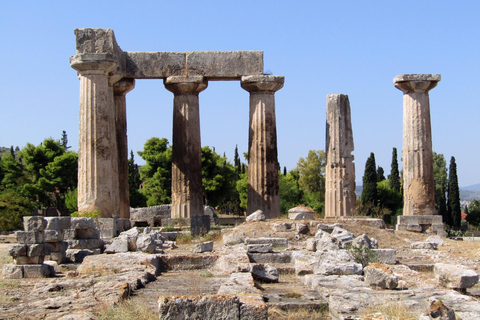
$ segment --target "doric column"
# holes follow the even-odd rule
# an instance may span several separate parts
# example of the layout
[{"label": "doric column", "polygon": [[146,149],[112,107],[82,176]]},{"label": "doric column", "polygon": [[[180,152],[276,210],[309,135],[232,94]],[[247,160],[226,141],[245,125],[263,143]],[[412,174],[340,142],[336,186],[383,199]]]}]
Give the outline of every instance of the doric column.
[{"label": "doric column", "polygon": [[201,170],[201,152],[199,106],[199,93],[207,87],[207,81],[201,76],[186,77],[178,76],[174,76],[164,79],[165,88],[174,94],[173,131],[172,170],[172,203],[171,218],[189,218],[195,215],[203,215],[202,175]]},{"label": "doric column", "polygon": [[116,136],[118,151],[118,170],[119,192],[119,209],[120,218],[130,219],[129,189],[128,176],[129,178],[128,165],[128,153],[127,130],[126,107],[126,94],[134,88],[136,80],[124,78],[113,85],[115,110],[116,114]]},{"label": "doric column", "polygon": [[353,134],[351,123],[351,116],[348,95],[340,94],[329,94],[327,98],[326,125],[326,165],[325,170],[326,184],[325,207],[325,217],[352,216],[355,208],[356,197],[355,192],[355,166],[353,162],[354,158],[352,154],[354,149]]},{"label": "doric column", "polygon": [[438,84],[442,77],[438,74],[405,74],[394,77],[394,83],[395,87],[404,92],[403,101],[403,191],[404,206],[403,216],[426,215],[435,215],[435,192],[433,176],[433,160],[429,96],[428,92]]},{"label": "doric column", "polygon": [[259,209],[262,210],[267,218],[275,218],[280,217],[280,206],[278,176],[278,163],[277,142],[275,108],[275,102],[274,93],[283,87],[284,81],[284,76],[257,75],[259,76],[243,76],[241,79],[241,87],[250,93],[249,139],[248,158],[249,156],[248,171],[248,192],[247,215]]},{"label": "doric column", "polygon": [[113,98],[113,89],[109,84],[108,73],[116,67],[117,63],[107,55],[101,54],[93,54],[86,56],[76,56],[71,59],[71,67],[78,71],[80,82],[80,109],[79,132],[79,157],[78,180],[78,212],[89,212],[99,210],[102,218],[118,217],[118,172],[117,149],[115,129],[115,110]]}]

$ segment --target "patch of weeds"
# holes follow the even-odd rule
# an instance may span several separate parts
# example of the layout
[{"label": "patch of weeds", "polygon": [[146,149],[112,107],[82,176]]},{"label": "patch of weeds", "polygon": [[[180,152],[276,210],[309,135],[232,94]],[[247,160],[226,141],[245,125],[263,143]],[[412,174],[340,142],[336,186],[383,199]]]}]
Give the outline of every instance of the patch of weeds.
[{"label": "patch of weeds", "polygon": [[325,319],[323,320],[329,319],[328,312],[326,308],[315,309],[309,308],[300,308],[296,310],[289,310],[285,311],[277,307],[272,307],[268,309],[268,319],[273,320],[315,320],[320,320]]},{"label": "patch of weeds", "polygon": [[411,308],[407,307],[402,301],[392,301],[382,305],[373,306],[366,310],[362,318],[367,320],[372,319],[378,319],[380,318],[386,320],[396,320],[400,319],[405,320],[413,320],[418,319],[416,315],[412,312],[411,313]]},{"label": "patch of weeds", "polygon": [[10,279],[5,279],[0,281],[0,289],[7,289],[18,288],[21,286],[19,281],[18,280]]},{"label": "patch of weeds", "polygon": [[222,237],[222,235],[220,231],[211,231],[208,233],[203,235],[202,237],[204,241],[217,241],[221,239]]},{"label": "patch of weeds", "polygon": [[166,225],[164,226],[163,227],[163,232],[172,232],[176,231],[176,229],[174,225]]},{"label": "patch of weeds", "polygon": [[99,320],[127,320],[131,319],[142,320],[158,320],[158,312],[154,312],[151,308],[144,303],[137,301],[133,301],[129,299],[117,305],[111,306],[103,306],[97,313],[98,317],[96,318]]},{"label": "patch of weeds", "polygon": [[378,260],[378,256],[376,252],[370,248],[364,247],[348,246],[347,248],[347,252],[350,256],[355,262],[361,264],[363,268],[364,267],[371,263],[377,262]]},{"label": "patch of weeds", "polygon": [[101,217],[101,212],[98,210],[93,210],[95,211],[85,212],[77,212],[77,211],[72,213],[71,216],[74,217],[81,217],[97,219]]},{"label": "patch of weeds", "polygon": [[3,267],[3,265],[8,264],[14,263],[13,262],[13,258],[9,255],[7,251],[1,251],[0,254],[0,267]]},{"label": "patch of weeds", "polygon": [[299,293],[294,291],[291,291],[283,295],[282,296],[282,297],[289,298],[298,299],[302,297],[302,294]]},{"label": "patch of weeds", "polygon": [[207,270],[203,270],[201,271],[200,271],[198,275],[201,277],[214,277],[214,274]]},{"label": "patch of weeds", "polygon": [[179,244],[192,244],[192,235],[188,233],[178,233],[176,239],[176,243]]}]

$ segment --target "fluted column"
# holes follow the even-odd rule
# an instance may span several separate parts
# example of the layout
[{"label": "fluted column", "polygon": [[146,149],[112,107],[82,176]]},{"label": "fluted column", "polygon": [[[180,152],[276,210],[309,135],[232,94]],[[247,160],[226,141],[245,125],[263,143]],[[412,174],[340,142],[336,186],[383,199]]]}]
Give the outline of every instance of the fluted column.
[{"label": "fluted column", "polygon": [[175,76],[165,78],[164,82],[166,89],[174,93],[173,132],[172,169],[172,205],[171,218],[189,218],[195,215],[203,215],[202,175],[201,170],[201,147],[199,109],[199,93],[207,87],[207,81],[201,76],[187,77]]},{"label": "fluted column", "polygon": [[129,187],[128,179],[129,175],[128,168],[128,153],[127,130],[126,105],[126,94],[134,88],[136,80],[124,78],[113,85],[115,110],[116,114],[116,136],[118,151],[118,177],[119,199],[119,210],[120,218],[124,218],[126,219],[130,218]]},{"label": "fluted column", "polygon": [[403,192],[404,205],[403,216],[422,215],[435,215],[435,190],[433,176],[433,161],[431,127],[429,97],[429,90],[433,89],[441,79],[440,74],[407,74],[394,77],[394,83],[395,87],[404,92],[403,103]]},{"label": "fluted column", "polygon": [[280,217],[280,206],[278,176],[278,158],[274,93],[283,87],[285,77],[281,76],[260,75],[258,76],[243,76],[241,79],[241,87],[250,93],[249,137],[249,142],[248,153],[249,157],[248,170],[248,191],[247,214],[250,214],[258,209],[262,210],[267,218],[275,218]]},{"label": "fluted column", "polygon": [[355,192],[355,166],[353,162],[354,158],[352,154],[354,149],[353,134],[351,123],[351,115],[348,95],[340,94],[329,94],[327,98],[326,125],[326,163],[325,172],[326,184],[325,207],[325,217],[352,216],[355,208],[356,197]]},{"label": "fluted column", "polygon": [[93,54],[87,57],[77,56],[72,58],[71,65],[78,73],[80,81],[80,109],[79,132],[79,157],[78,180],[78,212],[89,212],[99,210],[102,218],[118,217],[118,173],[117,150],[115,127],[115,110],[113,98],[113,89],[109,84],[108,73],[116,67],[117,63],[106,55],[97,55]]}]

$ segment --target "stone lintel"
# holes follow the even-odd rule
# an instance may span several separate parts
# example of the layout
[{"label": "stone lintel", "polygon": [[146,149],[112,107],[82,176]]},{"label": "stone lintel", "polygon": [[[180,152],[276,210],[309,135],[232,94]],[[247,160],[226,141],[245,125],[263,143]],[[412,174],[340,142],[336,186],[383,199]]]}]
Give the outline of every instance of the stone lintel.
[{"label": "stone lintel", "polygon": [[279,90],[283,87],[284,81],[284,76],[262,75],[250,75],[246,76],[241,76],[241,87],[247,91],[252,93],[253,92],[275,92]]},{"label": "stone lintel", "polygon": [[441,80],[441,74],[402,74],[397,76],[393,80],[394,86],[405,93],[416,92],[427,92],[435,87],[436,87],[437,83]]}]

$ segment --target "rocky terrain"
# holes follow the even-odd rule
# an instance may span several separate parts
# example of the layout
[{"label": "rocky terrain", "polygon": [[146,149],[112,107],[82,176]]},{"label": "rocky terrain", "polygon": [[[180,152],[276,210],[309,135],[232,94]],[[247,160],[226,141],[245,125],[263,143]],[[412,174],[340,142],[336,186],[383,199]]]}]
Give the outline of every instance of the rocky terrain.
[{"label": "rocky terrain", "polygon": [[[177,237],[176,243],[167,239],[173,234],[166,234],[153,253],[127,251],[119,253],[89,255],[81,262],[56,265],[56,277],[50,278],[2,279],[0,283],[0,319],[96,319],[105,308],[130,298],[136,304],[145,305],[157,319],[160,312],[161,319],[207,319],[213,312],[217,319],[273,319],[452,319],[480,319],[480,288],[477,274],[480,263],[480,239],[450,240],[424,234],[387,230],[379,220],[352,219],[324,221],[281,220],[251,221],[235,227],[212,232],[204,238]],[[2,264],[9,263],[7,244],[1,244]],[[15,237],[7,237],[4,241],[15,242]],[[458,264],[464,267],[452,271]],[[462,273],[464,278],[456,277]]]}]

